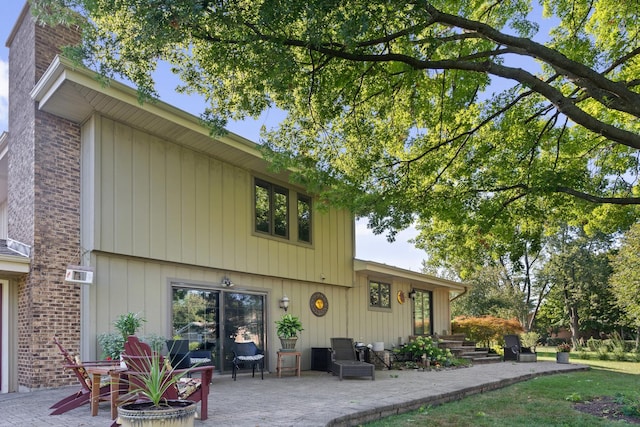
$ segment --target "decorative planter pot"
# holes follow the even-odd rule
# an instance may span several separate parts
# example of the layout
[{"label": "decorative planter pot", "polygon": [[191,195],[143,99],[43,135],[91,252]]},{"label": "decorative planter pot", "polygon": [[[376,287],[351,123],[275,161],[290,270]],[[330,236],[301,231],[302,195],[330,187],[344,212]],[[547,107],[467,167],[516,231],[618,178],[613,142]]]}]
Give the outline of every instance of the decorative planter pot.
[{"label": "decorative planter pot", "polygon": [[556,359],[557,363],[569,364],[569,352],[557,352],[556,355]]},{"label": "decorative planter pot", "polygon": [[145,402],[125,404],[118,407],[118,422],[121,426],[128,427],[153,427],[157,426],[168,427],[193,427],[195,422],[195,418],[197,407],[195,402],[187,400],[169,400],[166,406],[159,408],[154,406],[149,402]]},{"label": "decorative planter pot", "polygon": [[295,351],[295,348],[298,337],[293,337],[291,338],[280,338],[281,346],[281,351]]}]

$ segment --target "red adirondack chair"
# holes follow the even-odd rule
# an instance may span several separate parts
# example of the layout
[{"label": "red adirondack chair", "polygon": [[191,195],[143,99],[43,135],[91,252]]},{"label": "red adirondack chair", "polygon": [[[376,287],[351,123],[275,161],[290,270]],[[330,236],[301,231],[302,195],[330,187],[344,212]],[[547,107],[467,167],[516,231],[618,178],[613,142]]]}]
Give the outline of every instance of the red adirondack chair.
[{"label": "red adirondack chair", "polygon": [[[185,369],[171,369],[168,375],[179,375],[187,372],[190,374],[199,373],[201,378],[189,378],[183,377],[178,380],[175,385],[171,387],[164,393],[163,398],[170,400],[182,399],[196,402],[200,402],[200,419],[205,421],[208,417],[208,397],[214,366],[198,366]],[[142,342],[135,336],[129,336],[125,344],[125,350],[123,354],[123,359],[129,370],[123,373],[128,376],[129,381],[135,387],[141,385],[135,383],[136,373],[141,373],[148,372],[151,361],[152,350],[148,344]],[[160,362],[165,363],[164,358]]]},{"label": "red adirondack chair", "polygon": [[[54,336],[53,341],[58,347],[64,358],[65,364],[63,365],[64,369],[69,369],[73,371],[82,387],[75,393],[61,400],[49,408],[55,410],[49,415],[58,415],[81,406],[91,401],[92,381],[85,368],[91,366],[112,366],[118,363],[110,360],[96,361],[82,361],[77,357],[73,357],[70,352],[61,345],[56,336]],[[108,400],[110,395],[110,383],[100,387],[100,396],[104,396],[104,400]]]}]

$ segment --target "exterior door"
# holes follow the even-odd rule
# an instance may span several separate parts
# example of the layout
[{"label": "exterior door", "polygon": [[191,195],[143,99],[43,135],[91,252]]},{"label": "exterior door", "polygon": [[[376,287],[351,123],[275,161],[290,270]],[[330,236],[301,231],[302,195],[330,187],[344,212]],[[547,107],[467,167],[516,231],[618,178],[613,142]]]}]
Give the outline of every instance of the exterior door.
[{"label": "exterior door", "polygon": [[414,335],[433,335],[432,307],[432,292],[424,290],[415,289],[415,296],[413,301],[414,307]]},{"label": "exterior door", "polygon": [[230,372],[233,346],[234,342],[254,341],[259,348],[265,349],[266,342],[265,321],[265,295],[245,292],[232,292],[227,290],[198,288],[184,283],[172,284],[172,339],[184,339],[189,340],[190,350],[205,350],[211,352],[215,368],[222,372]]},{"label": "exterior door", "polygon": [[223,300],[224,302],[224,318],[225,344],[223,349],[224,371],[232,371],[232,354],[234,342],[244,342],[253,341],[259,348],[264,350],[266,346],[265,333],[265,296],[258,294],[231,292],[224,292]]}]

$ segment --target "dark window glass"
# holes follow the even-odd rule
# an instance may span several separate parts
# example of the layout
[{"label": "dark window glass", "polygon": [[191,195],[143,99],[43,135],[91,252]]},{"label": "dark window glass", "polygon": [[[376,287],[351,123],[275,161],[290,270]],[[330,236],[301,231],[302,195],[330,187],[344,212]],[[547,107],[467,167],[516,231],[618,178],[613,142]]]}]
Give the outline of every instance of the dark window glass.
[{"label": "dark window glass", "polygon": [[287,238],[289,233],[288,210],[289,199],[288,190],[259,179],[255,179],[255,198],[254,202],[255,208],[255,231]]},{"label": "dark window glass", "polygon": [[283,237],[288,237],[288,190],[274,186],[273,196],[273,212],[274,234]]},{"label": "dark window glass", "polygon": [[298,240],[309,243],[311,242],[311,197],[305,196],[298,194],[297,212],[298,220]]},{"label": "dark window glass", "polygon": [[432,328],[432,321],[431,316],[432,310],[431,303],[432,299],[431,297],[432,293],[430,291],[420,290],[415,290],[416,292],[414,299],[414,335],[430,335],[433,333]]},{"label": "dark window glass", "polygon": [[256,231],[270,233],[270,202],[269,189],[256,181],[255,190],[255,211]]},{"label": "dark window glass", "polygon": [[370,307],[391,308],[391,285],[386,283],[382,283],[373,281],[370,281],[369,285],[370,301]]}]

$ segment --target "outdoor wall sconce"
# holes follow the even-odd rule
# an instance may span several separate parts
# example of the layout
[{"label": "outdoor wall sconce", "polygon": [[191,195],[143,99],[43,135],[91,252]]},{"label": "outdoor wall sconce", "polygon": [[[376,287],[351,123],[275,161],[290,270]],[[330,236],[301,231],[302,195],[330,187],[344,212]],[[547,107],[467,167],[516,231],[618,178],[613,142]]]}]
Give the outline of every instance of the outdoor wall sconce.
[{"label": "outdoor wall sconce", "polygon": [[413,300],[415,300],[416,294],[416,293],[415,289],[411,289],[409,293],[408,294],[409,298]]},{"label": "outdoor wall sconce", "polygon": [[221,285],[224,287],[233,287],[234,285],[234,284],[231,280],[231,279],[226,276],[224,276],[221,282]]},{"label": "outdoor wall sconce", "polygon": [[289,299],[286,295],[286,294],[281,298],[279,306],[286,312],[288,311],[289,303],[290,300]]}]

